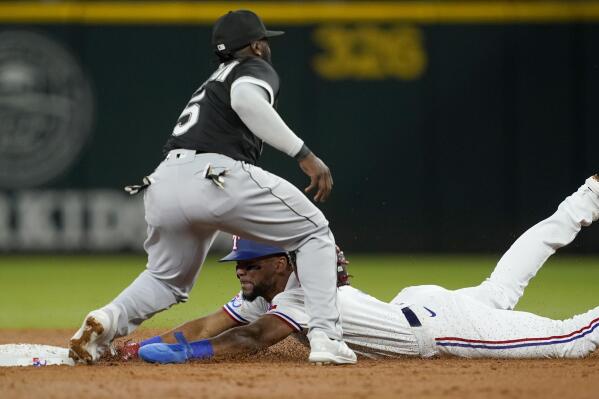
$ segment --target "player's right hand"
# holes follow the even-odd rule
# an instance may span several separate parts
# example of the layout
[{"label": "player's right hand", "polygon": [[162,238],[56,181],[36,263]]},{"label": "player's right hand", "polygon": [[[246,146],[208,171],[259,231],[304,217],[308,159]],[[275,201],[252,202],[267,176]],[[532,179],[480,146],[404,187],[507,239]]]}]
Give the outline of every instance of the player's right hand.
[{"label": "player's right hand", "polygon": [[138,358],[138,354],[140,346],[139,342],[131,341],[126,341],[122,346],[117,348],[117,352],[121,360],[126,361]]},{"label": "player's right hand", "polygon": [[329,196],[332,190],[333,182],[332,176],[330,171],[326,164],[312,153],[310,153],[299,161],[299,166],[306,175],[310,177],[311,181],[309,186],[304,189],[307,194],[315,189],[318,189],[314,197],[314,202],[325,202]]}]

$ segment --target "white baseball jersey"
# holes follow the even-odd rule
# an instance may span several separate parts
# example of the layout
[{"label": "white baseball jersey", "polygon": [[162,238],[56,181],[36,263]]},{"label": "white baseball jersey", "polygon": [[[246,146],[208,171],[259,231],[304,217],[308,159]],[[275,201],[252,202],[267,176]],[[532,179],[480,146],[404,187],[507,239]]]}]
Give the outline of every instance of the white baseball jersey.
[{"label": "white baseball jersey", "polygon": [[[416,356],[420,354],[419,346],[417,340],[400,308],[396,305],[383,302],[350,286],[343,286],[338,289],[338,301],[340,308],[343,330],[343,339],[354,350],[365,355],[378,356],[388,356],[407,355]],[[224,305],[223,310],[236,321],[243,324],[251,323],[266,313],[279,317],[295,331],[300,333],[306,329],[309,318],[304,307],[304,292],[297,280],[295,274],[291,274],[285,290],[274,297],[270,304],[260,296],[253,301],[247,301],[242,298],[241,292],[228,303]]]},{"label": "white baseball jersey", "polygon": [[[437,354],[447,354],[464,357],[525,358],[552,357],[580,358],[591,353],[599,346],[599,307],[566,320],[553,320],[526,312],[513,311],[525,288],[549,256],[572,241],[583,226],[588,226],[599,218],[599,181],[589,181],[561,203],[556,213],[525,232],[502,257],[491,276],[478,286],[453,291],[434,285],[406,287],[388,304],[349,286],[343,286],[337,290],[344,340],[355,350],[363,354],[390,356],[407,355],[431,356]],[[270,305],[261,297],[252,302],[244,301],[240,294],[223,307],[225,311],[240,323],[250,323],[265,314],[272,314],[281,318],[298,332],[306,328],[308,317],[304,309],[304,294],[296,278],[292,274],[284,292],[277,294]],[[413,312],[411,324],[401,310],[407,306]]]}]

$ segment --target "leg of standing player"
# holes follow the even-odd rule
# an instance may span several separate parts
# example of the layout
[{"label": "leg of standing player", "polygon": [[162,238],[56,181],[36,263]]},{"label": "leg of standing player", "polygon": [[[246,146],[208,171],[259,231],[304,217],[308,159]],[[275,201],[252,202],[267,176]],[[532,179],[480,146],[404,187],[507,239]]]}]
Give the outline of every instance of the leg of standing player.
[{"label": "leg of standing player", "polygon": [[[182,188],[181,199],[191,199],[183,205],[193,220],[200,224],[212,224],[221,230],[246,238],[265,242],[297,253],[298,273],[307,298],[306,305],[311,318],[309,325],[311,330],[323,331],[330,339],[341,340],[342,336],[336,297],[336,262],[335,243],[327,221],[322,212],[293,185],[281,178],[258,167],[213,154],[210,160],[213,167],[227,170],[223,189],[205,179],[197,184],[190,184]],[[206,219],[203,215],[205,205],[193,200],[201,193],[210,196],[210,218]]]},{"label": "leg of standing player", "polygon": [[[216,235],[216,228],[209,226],[196,227],[191,231],[188,219],[180,205],[177,197],[181,187],[189,183],[178,179],[180,165],[193,161],[193,157],[182,159],[171,158],[163,162],[152,176],[153,183],[144,193],[145,216],[148,224],[148,235],[143,247],[148,255],[147,267],[120,295],[103,308],[90,312],[85,318],[82,326],[71,339],[70,347],[74,359],[89,361],[96,361],[108,348],[114,338],[130,334],[145,320],[179,302],[185,302],[198,276],[201,266]],[[196,201],[201,202],[206,198],[198,197]]]},{"label": "leg of standing player", "polygon": [[[223,231],[283,248],[288,251],[296,251],[299,277],[306,296],[306,310],[310,317],[308,324],[311,347],[310,360],[340,363],[355,363],[355,355],[342,340],[342,333],[336,291],[336,258],[335,243],[328,222],[320,210],[302,193],[294,186],[285,180],[258,167],[217,154],[204,154],[197,157],[199,163],[209,162],[215,170],[227,171],[223,179],[222,187],[205,178],[192,180],[180,189],[181,205],[190,219],[200,226],[211,225]],[[192,164],[187,171],[180,171],[182,175],[204,169]],[[200,196],[204,196],[205,201],[196,201]]]},{"label": "leg of standing player", "polygon": [[240,200],[236,207],[219,218],[219,227],[223,230],[250,239],[266,242],[296,252],[298,273],[302,286],[306,294],[306,307],[310,318],[309,325],[310,331],[323,331],[330,339],[341,340],[342,336],[336,291],[336,261],[335,242],[327,220],[319,209],[311,202],[294,186],[285,180],[258,167],[237,162],[226,181],[238,188]]},{"label": "leg of standing player", "polygon": [[145,248],[148,255],[148,262],[146,270],[128,287],[104,309],[112,312],[115,317],[116,325],[115,337],[125,336],[131,333],[144,321],[161,311],[169,308],[175,304],[187,301],[191,290],[199,274],[201,266],[216,235],[216,231],[211,228],[191,233],[187,231],[170,231],[166,228],[150,225],[148,237],[145,243]]},{"label": "leg of standing player", "polygon": [[588,226],[599,218],[599,181],[595,176],[588,179],[585,184],[561,203],[554,214],[531,228],[518,238],[500,260],[490,277],[479,286],[462,289],[457,292],[470,296],[489,306],[500,309],[513,309],[523,294],[528,284],[549,257],[554,254],[556,250],[571,243],[583,227]]}]

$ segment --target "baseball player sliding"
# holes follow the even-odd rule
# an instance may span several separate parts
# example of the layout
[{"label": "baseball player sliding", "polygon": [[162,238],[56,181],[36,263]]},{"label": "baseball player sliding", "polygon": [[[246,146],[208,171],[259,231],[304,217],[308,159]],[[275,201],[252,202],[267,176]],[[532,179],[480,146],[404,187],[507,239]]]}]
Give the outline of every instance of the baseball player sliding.
[{"label": "baseball player sliding", "polygon": [[241,10],[223,15],[213,26],[212,44],[221,64],[213,74],[196,90],[182,112],[165,147],[166,158],[149,177],[144,178],[144,185],[125,188],[132,194],[144,190],[145,217],[148,225],[148,235],[144,247],[148,255],[147,269],[108,306],[89,313],[70,342],[70,356],[77,361],[94,362],[105,352],[114,338],[129,334],[145,320],[157,313],[187,299],[218,230],[243,236],[296,253],[298,272],[304,292],[311,349],[309,360],[313,362],[356,363],[356,355],[343,343],[335,285],[335,243],[328,222],[320,210],[290,183],[256,166],[264,142],[295,158],[311,181],[305,192],[316,190],[315,201],[325,201],[331,192],[333,182],[329,169],[284,122],[275,110],[279,88],[279,78],[272,65],[268,38],[284,34],[278,31],[268,31],[258,16],[251,11]]},{"label": "baseball player sliding", "polygon": [[[554,214],[526,231],[501,258],[491,276],[478,286],[451,291],[436,285],[406,287],[388,304],[349,286],[341,286],[338,291],[345,341],[357,352],[369,356],[430,356],[448,354],[464,357],[527,358],[545,357],[564,358],[578,358],[590,354],[599,344],[599,307],[566,320],[553,320],[526,312],[513,311],[525,288],[547,259],[558,249],[570,243],[581,229],[599,219],[599,177],[595,175],[561,203]],[[302,332],[308,324],[309,318],[304,309],[304,292],[294,273],[287,253],[281,248],[272,247],[240,239],[231,253],[221,260],[237,262],[236,272],[241,285],[241,292],[220,310],[213,314],[188,323],[166,334],[141,342],[140,357],[149,362],[178,363],[197,358],[206,358],[258,350],[273,344],[293,333]],[[136,346],[128,346],[127,350],[134,351]]]}]

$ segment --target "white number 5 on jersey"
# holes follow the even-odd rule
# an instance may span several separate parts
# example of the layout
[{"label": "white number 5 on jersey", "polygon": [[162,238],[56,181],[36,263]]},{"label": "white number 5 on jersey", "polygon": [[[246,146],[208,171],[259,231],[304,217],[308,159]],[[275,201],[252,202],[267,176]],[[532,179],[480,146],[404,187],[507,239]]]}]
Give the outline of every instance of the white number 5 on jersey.
[{"label": "white number 5 on jersey", "polygon": [[189,105],[184,109],[179,117],[178,122],[174,127],[172,135],[175,136],[179,136],[187,132],[191,127],[197,123],[199,117],[200,111],[200,105],[193,102],[195,101],[199,102],[205,95],[205,91],[201,90],[203,91],[198,95],[193,97],[190,101]]},{"label": "white number 5 on jersey", "polygon": [[172,136],[179,136],[184,134],[193,126],[198,122],[200,111],[200,106],[198,103],[205,97],[205,90],[203,89],[208,82],[216,80],[217,81],[223,82],[235,66],[240,62],[236,60],[228,64],[221,64],[217,70],[212,75],[200,88],[200,93],[191,98],[186,108],[182,112],[178,119],[178,121],[173,130]]}]

